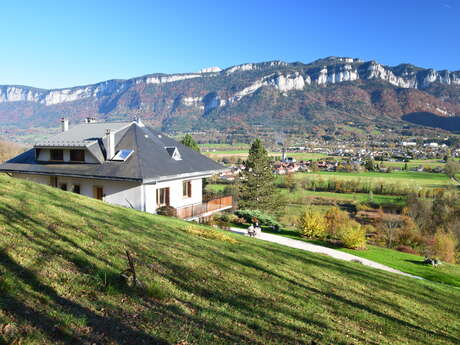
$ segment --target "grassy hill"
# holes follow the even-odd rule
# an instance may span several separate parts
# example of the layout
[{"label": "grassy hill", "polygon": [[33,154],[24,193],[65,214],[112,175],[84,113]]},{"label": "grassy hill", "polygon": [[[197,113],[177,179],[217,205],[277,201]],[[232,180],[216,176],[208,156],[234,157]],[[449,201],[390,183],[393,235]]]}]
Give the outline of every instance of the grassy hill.
[{"label": "grassy hill", "polygon": [[[460,331],[460,290],[437,283],[412,279],[333,259],[210,229],[172,219],[112,206],[101,202],[44,186],[0,176],[0,344],[236,344],[457,344]],[[135,257],[138,278],[145,284],[143,288],[130,288],[118,275],[127,268],[124,250],[132,252]]]}]

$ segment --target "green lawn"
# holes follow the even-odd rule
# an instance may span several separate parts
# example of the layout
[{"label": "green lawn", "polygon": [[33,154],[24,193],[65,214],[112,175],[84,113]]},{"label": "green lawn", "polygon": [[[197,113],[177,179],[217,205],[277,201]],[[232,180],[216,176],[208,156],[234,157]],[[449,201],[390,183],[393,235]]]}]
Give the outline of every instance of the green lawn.
[{"label": "green lawn", "polygon": [[[45,186],[0,176],[0,344],[251,344],[427,344],[452,344],[457,342],[460,331],[460,289],[428,281],[421,281],[318,255],[204,227],[171,218],[157,216],[119,207]],[[132,289],[119,276],[127,268],[125,249],[133,254],[138,279],[146,286]]]},{"label": "green lawn", "polygon": [[343,248],[341,250],[367,259],[372,260],[407,273],[419,276],[429,280],[436,281],[455,286],[460,288],[460,265],[454,265],[445,263],[437,267],[421,264],[424,258],[420,256],[401,252],[395,250],[373,246],[369,246],[368,250],[354,250]]},{"label": "green lawn", "polygon": [[332,246],[328,242],[316,240],[309,240],[301,237],[297,231],[293,230],[283,230],[280,232],[275,232],[265,229],[264,231],[299,240],[320,245],[326,246],[377,262],[410,274],[416,275],[428,280],[454,286],[460,288],[460,265],[445,263],[437,267],[422,264],[424,258],[420,256],[401,252],[391,249],[369,245],[367,250],[356,250]]}]

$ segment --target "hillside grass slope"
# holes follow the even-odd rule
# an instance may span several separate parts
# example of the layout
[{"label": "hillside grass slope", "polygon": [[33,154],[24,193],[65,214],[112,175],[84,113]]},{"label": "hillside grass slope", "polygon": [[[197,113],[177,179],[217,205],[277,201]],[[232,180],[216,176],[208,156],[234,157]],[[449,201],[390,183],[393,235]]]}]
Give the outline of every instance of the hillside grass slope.
[{"label": "hillside grass slope", "polygon": [[[191,224],[175,219],[151,215],[115,206],[41,185],[0,175],[0,344],[311,344],[459,344],[460,324],[460,290],[440,284],[408,278],[372,269],[356,263],[349,263]],[[146,286],[133,289],[119,277],[127,267],[125,249],[134,254],[138,278]]]}]

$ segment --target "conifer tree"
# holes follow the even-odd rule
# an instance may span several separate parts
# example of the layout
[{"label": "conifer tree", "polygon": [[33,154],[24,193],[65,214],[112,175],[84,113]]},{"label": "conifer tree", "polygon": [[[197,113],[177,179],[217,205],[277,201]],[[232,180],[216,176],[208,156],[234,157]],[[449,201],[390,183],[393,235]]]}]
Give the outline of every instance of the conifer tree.
[{"label": "conifer tree", "polygon": [[239,206],[242,209],[275,210],[279,205],[279,199],[276,194],[275,184],[275,178],[272,169],[272,165],[267,152],[260,140],[256,139],[252,144],[250,149],[248,158],[244,163],[244,168],[240,176],[240,180],[238,188]]},{"label": "conifer tree", "polygon": [[186,134],[182,140],[181,141],[182,144],[198,152],[200,152],[200,149],[198,145],[190,134]]},{"label": "conifer tree", "polygon": [[364,167],[365,165],[366,170],[370,171],[374,171],[375,169],[375,165],[374,160],[370,157],[366,159],[365,163]]}]

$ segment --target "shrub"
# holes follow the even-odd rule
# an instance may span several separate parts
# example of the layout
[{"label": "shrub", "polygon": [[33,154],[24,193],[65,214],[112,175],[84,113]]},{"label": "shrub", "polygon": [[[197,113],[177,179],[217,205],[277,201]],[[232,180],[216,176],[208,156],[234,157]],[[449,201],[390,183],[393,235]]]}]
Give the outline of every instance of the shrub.
[{"label": "shrub", "polygon": [[418,254],[418,252],[411,247],[406,245],[400,245],[395,249],[397,250],[404,253],[414,254]]},{"label": "shrub", "polygon": [[396,241],[400,246],[405,246],[412,247],[414,250],[423,246],[425,242],[413,219],[411,217],[405,216],[403,220],[401,228],[398,229]]},{"label": "shrub", "polygon": [[327,225],[324,217],[318,212],[313,211],[310,207],[304,210],[304,211],[297,221],[297,228],[303,237],[304,236],[310,238],[324,238],[326,234]]},{"label": "shrub", "polygon": [[337,207],[330,207],[324,216],[328,235],[336,239],[339,235],[339,230],[342,225],[350,220],[350,218],[347,212],[341,210]]},{"label": "shrub", "polygon": [[217,213],[213,215],[213,218],[217,221],[228,224],[237,222],[238,217],[234,214],[230,213]]},{"label": "shrub", "polygon": [[175,208],[171,206],[162,206],[156,210],[156,212],[158,215],[162,215],[166,216],[175,217],[177,213]]},{"label": "shrub", "polygon": [[360,224],[353,220],[349,220],[349,221],[342,225],[340,229],[340,239],[346,248],[355,249],[366,249],[366,229],[361,226]]},{"label": "shrub", "polygon": [[258,210],[241,209],[243,210],[239,210],[235,211],[235,215],[246,220],[247,223],[251,223],[256,221],[261,225],[269,226],[277,228],[279,228],[282,226],[277,221],[270,216]]},{"label": "shrub", "polygon": [[435,257],[441,260],[446,262],[455,263],[457,254],[456,251],[457,242],[455,238],[451,233],[447,233],[439,231],[435,234],[432,248],[432,252]]},{"label": "shrub", "polygon": [[236,223],[238,219],[239,218],[235,215],[231,213],[217,213],[212,216],[213,223],[209,225],[216,225],[221,228],[224,229],[229,229],[232,223]]},{"label": "shrub", "polygon": [[233,237],[229,236],[223,232],[210,228],[208,229],[191,225],[188,226],[180,229],[190,234],[209,239],[217,240],[230,243],[232,244],[239,243]]},{"label": "shrub", "polygon": [[233,223],[243,225],[246,223],[246,219],[245,219],[241,217],[236,216],[235,222]]}]

